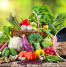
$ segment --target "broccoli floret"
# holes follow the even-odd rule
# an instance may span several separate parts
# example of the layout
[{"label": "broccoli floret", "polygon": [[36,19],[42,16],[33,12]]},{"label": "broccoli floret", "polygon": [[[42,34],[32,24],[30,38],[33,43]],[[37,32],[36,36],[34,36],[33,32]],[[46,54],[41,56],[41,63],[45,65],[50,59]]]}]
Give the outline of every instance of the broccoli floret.
[{"label": "broccoli floret", "polygon": [[36,33],[34,33],[30,35],[29,34],[28,38],[27,38],[30,43],[31,44],[35,42],[40,43],[43,39],[43,38],[40,34]]},{"label": "broccoli floret", "polygon": [[34,50],[40,49],[41,48],[40,45],[41,41],[42,43],[43,38],[40,34],[36,33],[32,33],[34,34],[29,35],[27,39],[28,39],[29,43],[33,46]]},{"label": "broccoli floret", "polygon": [[32,44],[33,47],[35,51],[39,49],[41,49],[40,44],[41,43],[36,43],[36,42]]}]

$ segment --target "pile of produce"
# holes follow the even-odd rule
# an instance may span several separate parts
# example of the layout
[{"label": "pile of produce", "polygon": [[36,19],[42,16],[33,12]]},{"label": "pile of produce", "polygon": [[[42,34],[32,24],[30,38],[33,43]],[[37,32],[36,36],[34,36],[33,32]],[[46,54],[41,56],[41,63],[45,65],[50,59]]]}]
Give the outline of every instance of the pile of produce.
[{"label": "pile of produce", "polygon": [[[21,38],[16,36],[11,37],[11,32],[12,34],[11,30],[12,28],[22,31],[20,30],[25,31],[38,31],[38,24],[37,19],[35,14],[31,14],[29,17],[29,19],[25,19],[23,20],[19,23],[16,17],[13,17],[11,13],[8,19],[7,17],[6,20],[10,22],[12,26],[10,27],[4,26],[3,28],[3,32],[0,33],[0,60],[1,58],[0,63],[2,63],[7,62],[8,64],[8,62],[18,60],[16,61],[21,60],[18,63],[18,64],[25,65],[29,63],[30,64],[41,64],[47,62],[59,62],[64,60],[62,59],[58,56],[57,56],[53,47],[53,42],[54,36],[60,28],[61,28],[65,26],[60,27],[62,26],[58,24],[63,24],[66,16],[66,14],[64,13],[62,13],[58,14],[54,19],[54,16],[50,10],[49,10],[47,6],[43,6],[39,7],[40,6],[36,6],[32,8],[32,12],[35,12],[37,15],[39,20],[39,24],[40,26],[39,30],[45,32],[46,35],[47,33],[47,37],[43,38],[45,37],[43,37],[38,33],[34,33],[30,34],[27,38],[25,34],[24,35],[23,33]],[[63,23],[61,23],[62,21]]]}]

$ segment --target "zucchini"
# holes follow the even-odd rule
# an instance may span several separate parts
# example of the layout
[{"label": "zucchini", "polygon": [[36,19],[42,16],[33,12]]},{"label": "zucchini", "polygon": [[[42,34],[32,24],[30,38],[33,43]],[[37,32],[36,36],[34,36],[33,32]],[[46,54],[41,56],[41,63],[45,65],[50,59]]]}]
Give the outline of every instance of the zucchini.
[{"label": "zucchini", "polygon": [[55,35],[57,32],[57,30],[54,26],[54,25],[49,22],[48,23],[49,28]]},{"label": "zucchini", "polygon": [[6,51],[7,50],[10,48],[6,47],[5,47],[2,52],[2,56],[4,56]]},{"label": "zucchini", "polygon": [[10,51],[13,56],[17,55],[17,54],[14,48],[10,48]]},{"label": "zucchini", "polygon": [[9,57],[10,51],[8,50],[6,51],[4,56],[7,57]]}]

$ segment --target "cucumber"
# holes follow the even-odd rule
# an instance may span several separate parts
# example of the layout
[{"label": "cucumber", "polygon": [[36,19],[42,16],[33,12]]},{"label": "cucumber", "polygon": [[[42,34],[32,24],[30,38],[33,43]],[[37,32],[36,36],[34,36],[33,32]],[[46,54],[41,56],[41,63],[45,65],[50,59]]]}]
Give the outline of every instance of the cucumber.
[{"label": "cucumber", "polygon": [[2,56],[4,56],[6,51],[7,50],[10,48],[6,47],[5,47],[2,52]]},{"label": "cucumber", "polygon": [[53,23],[52,25],[49,21],[48,24],[49,28],[55,35],[57,33],[57,29],[53,26]]},{"label": "cucumber", "polygon": [[6,51],[4,56],[7,57],[9,57],[10,51],[8,50]]},{"label": "cucumber", "polygon": [[10,48],[10,51],[13,56],[17,55],[17,53],[14,48]]}]

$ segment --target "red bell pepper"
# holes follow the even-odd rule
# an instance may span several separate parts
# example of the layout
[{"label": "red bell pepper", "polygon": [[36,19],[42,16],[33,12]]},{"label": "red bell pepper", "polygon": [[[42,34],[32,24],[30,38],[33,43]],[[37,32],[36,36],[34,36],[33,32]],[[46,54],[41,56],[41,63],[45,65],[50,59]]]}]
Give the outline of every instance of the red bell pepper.
[{"label": "red bell pepper", "polygon": [[24,19],[26,20],[21,21],[20,25],[23,26],[21,25],[26,25],[26,26],[30,25],[30,23],[28,19]]},{"label": "red bell pepper", "polygon": [[28,19],[23,20],[25,21],[26,26],[30,25],[30,23]]}]

